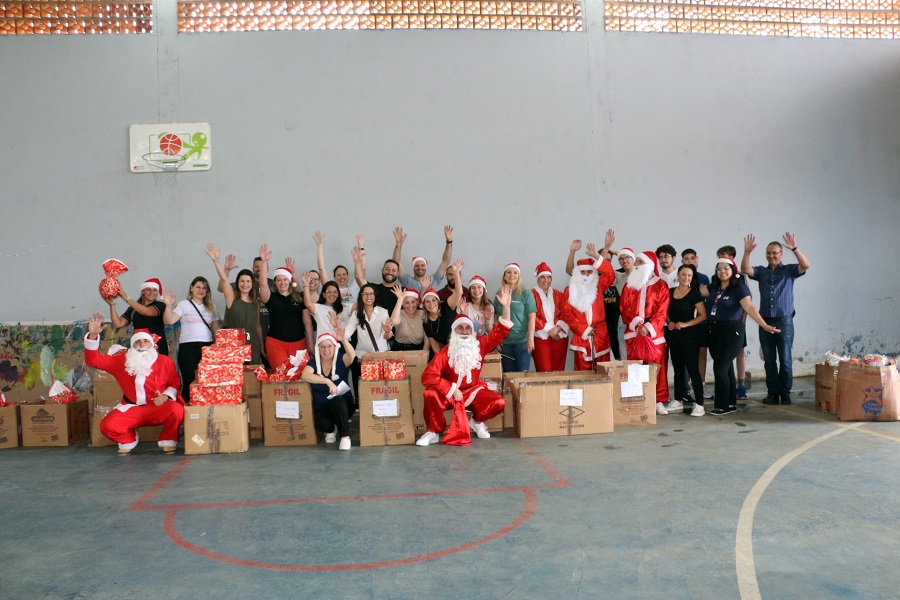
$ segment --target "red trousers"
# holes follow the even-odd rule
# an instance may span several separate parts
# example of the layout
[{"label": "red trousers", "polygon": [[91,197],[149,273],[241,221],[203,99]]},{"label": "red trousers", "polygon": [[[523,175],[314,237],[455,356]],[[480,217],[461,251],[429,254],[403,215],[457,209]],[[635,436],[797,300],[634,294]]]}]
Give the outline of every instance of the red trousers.
[{"label": "red trousers", "polygon": [[565,370],[566,358],[568,343],[567,338],[557,339],[543,339],[535,337],[534,344],[534,350],[532,354],[535,366],[536,372],[548,372],[561,371]]},{"label": "red trousers", "polygon": [[168,401],[160,406],[150,403],[143,405],[120,404],[101,420],[100,427],[101,433],[124,448],[129,449],[134,448],[137,443],[135,429],[146,426],[163,425],[158,444],[160,447],[175,446],[179,439],[178,431],[184,417],[184,407],[180,402]]},{"label": "red trousers", "polygon": [[[428,431],[441,434],[446,430],[447,426],[444,411],[453,408],[454,400],[446,398],[438,392],[432,389],[426,388],[424,392],[424,420]],[[505,400],[503,396],[486,388],[482,388],[477,393],[471,404],[466,409],[473,412],[475,421],[483,422],[492,418],[503,412],[505,405]],[[466,398],[468,394],[464,393],[462,397]]]},{"label": "red trousers", "polygon": [[277,367],[287,363],[289,357],[294,355],[297,351],[307,349],[307,344],[305,339],[295,342],[286,342],[269,337],[267,337],[265,343],[267,359],[272,370],[276,369]]},{"label": "red trousers", "polygon": [[641,360],[647,363],[653,363],[659,365],[656,387],[656,396],[657,402],[667,403],[669,399],[667,372],[667,348],[665,344],[660,344],[659,347],[661,355],[659,359],[655,360],[649,360],[645,357],[639,356],[640,353],[636,351],[636,344],[632,341],[637,338],[626,339],[626,351],[628,360]]}]

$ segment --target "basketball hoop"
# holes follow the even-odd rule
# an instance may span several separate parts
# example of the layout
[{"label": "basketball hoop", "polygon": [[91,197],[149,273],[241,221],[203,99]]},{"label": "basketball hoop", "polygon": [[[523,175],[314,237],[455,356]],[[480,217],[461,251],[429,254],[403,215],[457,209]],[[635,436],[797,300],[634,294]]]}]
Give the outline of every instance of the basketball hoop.
[{"label": "basketball hoop", "polygon": [[164,172],[177,172],[181,166],[185,165],[186,159],[185,155],[170,155],[163,152],[151,152],[143,155],[143,160],[152,167]]}]

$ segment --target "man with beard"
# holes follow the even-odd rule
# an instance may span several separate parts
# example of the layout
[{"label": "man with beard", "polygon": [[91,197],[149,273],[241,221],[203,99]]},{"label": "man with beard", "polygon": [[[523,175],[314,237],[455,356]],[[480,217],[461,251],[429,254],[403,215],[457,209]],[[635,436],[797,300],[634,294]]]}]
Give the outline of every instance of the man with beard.
[{"label": "man with beard", "polygon": [[413,276],[403,270],[401,258],[403,244],[407,237],[402,228],[396,227],[394,231],[395,243],[393,258],[399,264],[399,283],[406,289],[412,289],[420,293],[430,288],[438,289],[444,284],[446,273],[452,257],[453,230],[451,226],[444,226],[445,245],[442,260],[437,269],[430,277],[429,282],[427,271],[427,260],[423,257],[415,255],[412,259]]},{"label": "man with beard", "polygon": [[591,370],[595,362],[609,360],[610,352],[609,332],[606,321],[604,293],[615,281],[615,273],[610,262],[602,258],[594,244],[588,244],[587,251],[592,258],[584,258],[577,261],[576,269],[572,274],[570,282],[564,293],[561,317],[574,333],[569,346],[574,352],[574,367],[576,371]]},{"label": "man with beard", "polygon": [[668,390],[666,364],[662,361],[665,357],[665,341],[664,334],[670,297],[668,286],[659,276],[657,258],[653,251],[647,250],[635,256],[634,267],[628,277],[620,299],[620,312],[626,328],[625,336],[627,357],[631,360],[638,360],[659,365],[656,386],[657,414],[667,414]]},{"label": "man with beard", "polygon": [[119,444],[118,456],[128,456],[140,440],[135,430],[140,427],[158,425],[164,426],[157,442],[165,454],[174,454],[179,437],[178,431],[184,417],[184,402],[178,392],[181,384],[174,362],[167,356],[159,355],[155,348],[153,336],[146,330],[137,329],[131,339],[131,348],[111,355],[99,355],[99,335],[102,329],[101,315],[97,312],[90,318],[84,342],[86,365],[111,373],[123,391],[122,401],[100,422],[100,430],[106,437]]},{"label": "man with beard", "polygon": [[[400,267],[398,262],[392,259],[387,259],[384,263],[381,271],[382,281],[379,285],[373,284],[376,294],[376,298],[375,305],[383,308],[387,311],[389,315],[393,313],[393,310],[398,300],[393,291],[393,287],[399,277]],[[361,288],[367,283],[364,266],[361,275],[357,275],[357,280]],[[364,248],[359,248],[359,252],[360,258],[364,260]]]},{"label": "man with beard", "polygon": [[486,383],[480,379],[484,356],[496,348],[505,338],[513,325],[510,317],[511,289],[504,285],[496,298],[502,307],[502,313],[489,335],[479,337],[475,335],[472,321],[466,314],[459,314],[455,319],[449,343],[438,352],[423,372],[422,381],[425,387],[424,398],[424,418],[427,430],[415,444],[425,446],[438,442],[447,425],[444,412],[460,401],[472,414],[468,424],[480,439],[487,439],[490,435],[484,422],[503,412],[506,402],[501,394],[488,388]]}]

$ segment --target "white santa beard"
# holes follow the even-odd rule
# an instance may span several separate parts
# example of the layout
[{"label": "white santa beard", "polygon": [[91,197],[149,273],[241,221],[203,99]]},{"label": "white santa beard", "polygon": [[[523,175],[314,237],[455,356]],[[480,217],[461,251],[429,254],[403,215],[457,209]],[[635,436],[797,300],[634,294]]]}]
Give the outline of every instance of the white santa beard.
[{"label": "white santa beard", "polygon": [[132,348],[127,351],[126,355],[125,368],[127,373],[132,376],[148,376],[152,371],[152,366],[155,362],[158,356],[157,350],[151,349],[140,353],[136,348]]},{"label": "white santa beard", "polygon": [[591,308],[598,295],[597,285],[599,277],[596,271],[586,277],[579,273],[572,276],[569,287],[569,303],[580,312],[588,312]]},{"label": "white santa beard", "polygon": [[475,335],[469,335],[463,336],[453,332],[450,337],[448,351],[449,359],[448,364],[456,373],[464,378],[467,383],[471,383],[471,372],[481,367],[482,361],[480,343]]},{"label": "white santa beard", "polygon": [[631,288],[639,290],[644,288],[651,278],[653,274],[653,265],[636,265],[628,276],[627,279],[627,286]]}]

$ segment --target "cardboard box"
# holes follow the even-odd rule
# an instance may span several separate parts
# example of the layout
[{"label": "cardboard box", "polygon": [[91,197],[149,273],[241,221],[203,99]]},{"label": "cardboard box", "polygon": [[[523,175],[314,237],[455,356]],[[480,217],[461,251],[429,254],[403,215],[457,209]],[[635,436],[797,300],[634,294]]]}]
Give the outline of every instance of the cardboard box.
[{"label": "cardboard box", "polygon": [[261,386],[261,395],[264,445],[272,446],[317,445],[317,438],[314,426],[311,391],[308,384],[302,381],[291,382],[263,382]]},{"label": "cardboard box", "polygon": [[261,365],[244,365],[243,382],[243,389],[242,391],[244,399],[261,396],[261,388],[260,383],[256,376],[255,371]]},{"label": "cardboard box", "polygon": [[88,400],[80,400],[70,404],[57,404],[44,401],[32,404],[23,404],[19,406],[22,431],[22,446],[70,446],[86,440],[90,438],[90,425],[88,415]]},{"label": "cardboard box", "polygon": [[[507,400],[503,418],[504,428],[516,429],[516,414],[517,406],[511,390],[511,380],[517,378],[545,377],[552,373],[546,373],[531,371],[524,372],[511,372],[503,373],[501,389],[505,399]],[[553,374],[563,374],[574,379],[578,377],[589,379],[598,377],[590,371],[566,371],[564,372],[557,372]]]},{"label": "cardboard box", "polygon": [[410,395],[412,404],[414,428],[417,436],[425,433],[426,429],[424,421],[423,407],[424,403],[424,386],[422,382],[422,375],[429,362],[427,349],[413,351],[383,352],[369,352],[364,355],[364,359],[368,360],[383,359],[401,359],[405,361],[407,377],[410,383]]},{"label": "cardboard box", "polygon": [[881,367],[845,362],[841,362],[838,367],[836,395],[836,416],[843,421],[900,421],[900,376],[895,365]]},{"label": "cardboard box", "polygon": [[247,403],[236,405],[191,406],[185,407],[184,424],[185,455],[229,453],[245,452],[249,450],[249,437]]},{"label": "cardboard box", "polygon": [[838,367],[822,363],[815,366],[815,405],[816,409],[826,413],[832,414],[836,414],[836,403],[837,377]]},{"label": "cardboard box", "polygon": [[[100,422],[115,408],[107,406],[95,406],[91,419],[91,447],[106,447],[116,444],[100,432]],[[138,428],[139,442],[154,442],[158,441],[163,428],[162,425],[151,426]]]},{"label": "cardboard box", "polygon": [[359,392],[360,446],[381,446],[414,444],[416,438],[412,415],[412,405],[410,397],[410,380],[359,381]]},{"label": "cardboard box", "polygon": [[93,404],[90,408],[92,409],[97,406],[109,407],[113,407],[117,405],[122,401],[123,393],[118,383],[112,375],[103,371],[93,369]]},{"label": "cardboard box", "polygon": [[[629,365],[642,365],[641,361],[625,361],[602,362],[598,364],[598,374],[611,379],[613,383],[614,426],[645,425],[655,425],[657,421],[656,406],[656,383],[659,365],[653,364],[647,365],[643,372],[647,374],[647,380],[643,382],[637,381],[629,382]],[[640,388],[637,388],[637,383],[641,383]]]},{"label": "cardboard box", "polygon": [[0,449],[18,447],[20,443],[19,441],[20,433],[19,406],[14,404],[6,407],[0,407]]},{"label": "cardboard box", "polygon": [[502,380],[503,374],[502,370],[501,357],[499,353],[495,352],[486,355],[483,361],[480,379],[485,380],[489,379]]},{"label": "cardboard box", "polygon": [[516,429],[519,437],[530,437],[565,436],[613,432],[614,427],[612,382],[608,379],[588,379],[563,373],[549,373],[538,376],[510,379],[511,391],[516,403]]},{"label": "cardboard box", "polygon": [[[514,416],[514,404],[511,400],[511,394],[509,398],[503,393],[506,403],[503,413],[485,422],[489,432],[499,432],[506,428],[505,419],[506,415]],[[500,393],[502,386],[502,378],[482,378],[487,384],[489,390]],[[453,409],[445,411],[445,418],[449,426],[453,416]],[[509,427],[514,428],[514,421],[511,417]]]},{"label": "cardboard box", "polygon": [[244,399],[248,407],[250,440],[254,440],[263,439],[264,433],[261,396],[252,396]]}]

